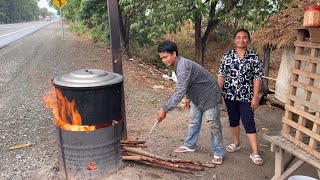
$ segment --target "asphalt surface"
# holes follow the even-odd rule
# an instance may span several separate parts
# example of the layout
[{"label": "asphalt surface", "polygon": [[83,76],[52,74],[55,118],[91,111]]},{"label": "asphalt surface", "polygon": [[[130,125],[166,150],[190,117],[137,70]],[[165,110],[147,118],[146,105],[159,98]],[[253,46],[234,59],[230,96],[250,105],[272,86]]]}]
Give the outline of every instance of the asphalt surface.
[{"label": "asphalt surface", "polygon": [[0,25],[0,48],[1,48],[5,47],[14,42],[31,34],[36,32],[41,29],[55,22],[56,21],[37,21],[33,22],[22,23],[12,24],[6,24]]}]

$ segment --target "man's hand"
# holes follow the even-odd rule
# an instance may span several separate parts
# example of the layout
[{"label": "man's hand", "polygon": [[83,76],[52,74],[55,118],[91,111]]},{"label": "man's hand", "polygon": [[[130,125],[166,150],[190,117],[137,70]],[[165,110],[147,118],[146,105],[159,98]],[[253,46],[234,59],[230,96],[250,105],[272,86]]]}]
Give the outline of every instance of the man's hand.
[{"label": "man's hand", "polygon": [[188,109],[190,109],[191,105],[190,107],[190,99],[185,99],[185,107]]},{"label": "man's hand", "polygon": [[252,101],[251,102],[252,111],[254,111],[258,108],[259,104],[259,98],[257,97],[253,97]]},{"label": "man's hand", "polygon": [[158,111],[157,117],[158,125],[164,118],[165,120],[166,114],[166,113],[162,108]]}]

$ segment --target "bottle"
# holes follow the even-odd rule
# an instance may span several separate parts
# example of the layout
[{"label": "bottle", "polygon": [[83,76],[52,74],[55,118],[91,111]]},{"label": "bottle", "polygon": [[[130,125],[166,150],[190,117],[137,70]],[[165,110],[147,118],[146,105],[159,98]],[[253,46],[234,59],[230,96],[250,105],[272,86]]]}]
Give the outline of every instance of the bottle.
[{"label": "bottle", "polygon": [[303,26],[308,27],[320,26],[320,7],[308,7],[303,10],[305,10],[303,22]]}]

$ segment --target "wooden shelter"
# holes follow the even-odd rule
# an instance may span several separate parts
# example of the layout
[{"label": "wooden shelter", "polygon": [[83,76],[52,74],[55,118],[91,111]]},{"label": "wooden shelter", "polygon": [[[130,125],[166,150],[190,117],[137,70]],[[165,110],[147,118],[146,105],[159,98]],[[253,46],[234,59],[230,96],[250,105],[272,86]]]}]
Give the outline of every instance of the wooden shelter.
[{"label": "wooden shelter", "polygon": [[[275,152],[275,174],[272,180],[285,179],[298,168],[305,163],[312,165],[317,171],[320,179],[320,39],[320,27],[302,27],[303,21],[304,8],[307,4],[305,2],[295,1],[288,8],[271,17],[267,26],[255,32],[253,37],[254,43],[264,47],[264,57],[265,73],[268,72],[268,66],[270,58],[270,52],[274,49],[283,49],[283,53],[276,84],[276,98],[285,98],[281,100],[285,103],[285,112],[282,121],[282,130],[280,135],[267,134],[263,137],[271,143],[271,151]],[[284,86],[277,89],[277,83],[283,83]],[[282,89],[283,93],[277,96],[277,91],[281,91]]]},{"label": "wooden shelter", "polygon": [[[294,43],[296,39],[297,35],[297,29],[302,27],[303,22],[304,8],[311,5],[305,1],[297,0],[293,0],[288,7],[283,9],[277,13],[271,16],[266,26],[263,27],[254,32],[252,38],[252,42],[256,45],[263,47],[264,53],[263,57],[264,63],[264,76],[269,76],[269,68],[271,52],[278,49],[282,49],[283,51],[281,62],[281,66],[279,66],[279,71],[277,79],[276,88],[276,98],[285,104],[286,100],[286,96],[285,95],[288,90],[288,85],[294,52]],[[264,96],[266,96],[268,92],[268,80],[263,78],[263,84],[262,88]],[[283,85],[282,87],[281,82]]]}]

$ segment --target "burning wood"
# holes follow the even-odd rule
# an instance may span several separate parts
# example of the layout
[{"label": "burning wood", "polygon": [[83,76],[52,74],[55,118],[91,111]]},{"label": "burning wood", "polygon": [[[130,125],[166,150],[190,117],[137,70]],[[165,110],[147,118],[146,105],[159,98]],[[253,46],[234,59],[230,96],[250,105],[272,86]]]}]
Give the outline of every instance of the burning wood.
[{"label": "burning wood", "polygon": [[[215,165],[211,163],[182,159],[168,158],[161,156],[148,152],[136,147],[128,147],[127,144],[132,145],[142,145],[140,144],[130,143],[124,144],[126,143],[122,143],[123,157],[122,155],[123,160],[134,161],[143,164],[149,165],[153,167],[159,167],[175,171],[180,172],[191,174],[193,174],[192,170],[199,171],[203,171],[205,166],[206,167],[212,168],[216,166]],[[121,141],[124,142],[126,141]]]},{"label": "burning wood", "polygon": [[52,109],[53,114],[56,122],[56,125],[61,128],[70,131],[91,131],[97,129],[97,125],[82,125],[82,119],[77,109],[76,110],[75,102],[74,100],[70,101],[67,100],[67,99],[58,88],[54,88],[54,91],[50,91],[44,96],[44,100],[43,101],[45,105],[45,107]]}]

